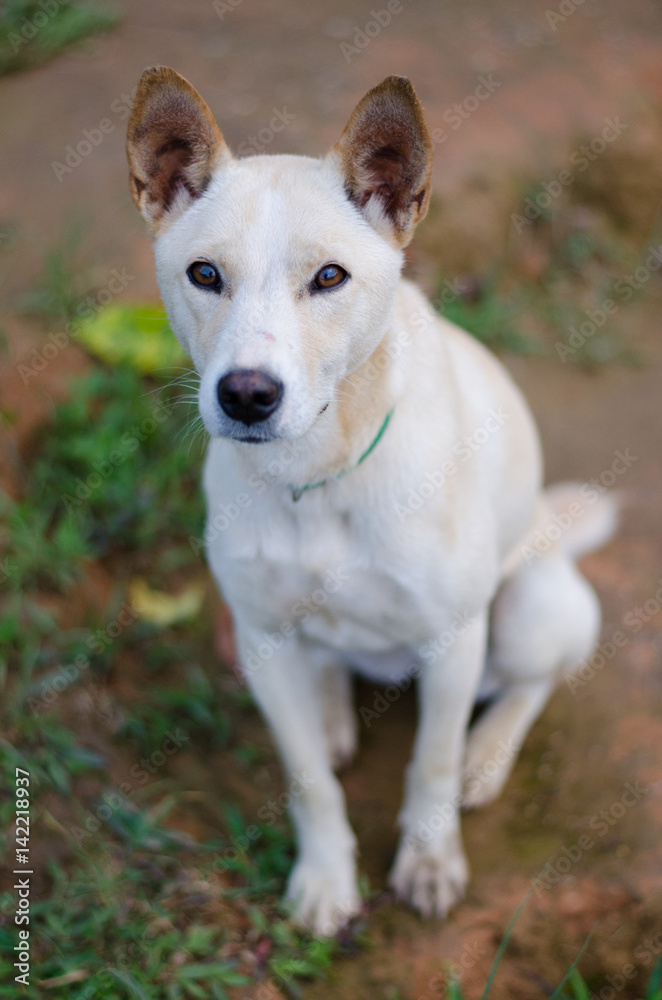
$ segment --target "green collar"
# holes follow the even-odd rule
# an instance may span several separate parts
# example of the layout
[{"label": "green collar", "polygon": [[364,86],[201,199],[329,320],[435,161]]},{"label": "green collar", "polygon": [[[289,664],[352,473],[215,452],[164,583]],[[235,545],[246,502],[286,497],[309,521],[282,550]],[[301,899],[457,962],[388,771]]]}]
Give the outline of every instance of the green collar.
[{"label": "green collar", "polygon": [[[372,442],[360,457],[354,468],[358,467],[371,453],[375,448],[385,432],[392,416],[394,407],[387,414],[381,426]],[[304,492],[323,486],[329,481],[328,478],[314,483],[305,485],[297,488],[291,487],[293,502],[298,501]],[[348,474],[353,469],[345,469],[340,472],[333,478],[337,480]]]}]

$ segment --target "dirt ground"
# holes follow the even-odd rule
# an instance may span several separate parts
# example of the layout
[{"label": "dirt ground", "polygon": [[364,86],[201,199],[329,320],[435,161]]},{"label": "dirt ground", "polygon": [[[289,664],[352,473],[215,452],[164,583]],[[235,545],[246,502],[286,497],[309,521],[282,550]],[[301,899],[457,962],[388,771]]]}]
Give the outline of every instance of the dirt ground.
[{"label": "dirt ground", "polygon": [[[128,193],[124,146],[127,101],[145,65],[168,63],[190,79],[207,99],[232,147],[257,141],[259,151],[320,153],[335,140],[359,96],[388,73],[410,75],[420,93],[431,128],[439,128],[434,179],[437,206],[411,253],[411,271],[431,290],[440,266],[467,272],[485,265],[498,247],[518,238],[506,212],[517,178],[555,178],[577,136],[600,136],[606,119],[620,118],[647,145],[646,121],[662,107],[662,13],[653,1],[553,3],[495,0],[459,3],[405,0],[380,32],[361,48],[372,7],[338,0],[322,5],[289,0],[277,8],[263,0],[219,4],[140,0],[128,5],[119,29],[36,70],[4,79],[0,92],[0,145],[4,159],[0,203],[4,282],[8,297],[28,290],[50,244],[75,212],[89,223],[85,247],[102,285],[114,267],[128,274],[127,297],[158,299],[150,248]],[[467,898],[445,924],[421,920],[384,896],[375,906],[367,926],[373,945],[337,963],[328,983],[303,987],[304,1000],[369,1000],[399,996],[427,1000],[443,996],[443,964],[457,963],[468,999],[480,996],[501,933],[533,882],[534,887],[490,996],[528,999],[560,981],[594,924],[594,936],[581,964],[586,974],[603,974],[601,997],[638,997],[661,947],[662,867],[662,670],[662,526],[659,515],[662,439],[659,411],[662,367],[658,311],[653,303],[633,313],[631,341],[644,359],[640,367],[606,366],[591,374],[552,358],[508,358],[508,365],[530,401],[542,431],[549,481],[570,477],[610,484],[617,451],[630,457],[627,470],[616,478],[628,501],[618,539],[582,565],[603,600],[603,658],[576,689],[560,688],[531,734],[501,801],[463,821],[473,878]],[[415,721],[414,699],[407,694],[362,735],[361,753],[343,780],[361,850],[361,866],[375,888],[384,884],[396,842],[395,820]],[[62,393],[66,375],[85,366],[83,355],[72,344],[38,378],[23,386],[16,369],[40,338],[25,320],[11,312],[6,321],[11,353],[0,379],[3,406],[21,413],[18,428],[4,430],[7,483],[24,435]],[[246,789],[228,773],[221,753],[188,775],[188,785],[241,801],[248,818],[268,791],[260,782]],[[113,123],[98,145],[66,173],[53,168],[104,118]],[[472,96],[482,77],[493,91],[454,129],[448,109]],[[642,234],[660,206],[646,202],[641,217]],[[268,127],[277,112],[294,117],[282,131]],[[371,705],[375,692],[363,684],[358,704]],[[618,648],[609,642],[619,629],[626,641]]]}]

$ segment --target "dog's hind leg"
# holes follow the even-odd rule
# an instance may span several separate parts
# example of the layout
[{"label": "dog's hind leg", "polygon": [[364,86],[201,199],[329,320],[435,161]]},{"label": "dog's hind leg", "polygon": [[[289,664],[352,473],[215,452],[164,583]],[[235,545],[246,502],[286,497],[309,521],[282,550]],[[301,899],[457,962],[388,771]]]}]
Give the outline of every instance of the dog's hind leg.
[{"label": "dog's hind leg", "polygon": [[468,734],[464,769],[463,804],[466,809],[484,805],[499,795],[511,771],[519,749],[529,729],[540,713],[559,678],[573,671],[590,652],[597,639],[600,621],[600,612],[597,598],[568,555],[557,549],[522,565],[501,586],[492,605],[489,663],[490,672],[498,687],[497,697]]},{"label": "dog's hind leg", "polygon": [[512,769],[514,762],[529,729],[542,710],[554,686],[554,678],[549,677],[539,680],[514,682],[500,693],[497,700],[473,728],[468,737],[463,776],[462,808],[478,808],[498,797]]}]

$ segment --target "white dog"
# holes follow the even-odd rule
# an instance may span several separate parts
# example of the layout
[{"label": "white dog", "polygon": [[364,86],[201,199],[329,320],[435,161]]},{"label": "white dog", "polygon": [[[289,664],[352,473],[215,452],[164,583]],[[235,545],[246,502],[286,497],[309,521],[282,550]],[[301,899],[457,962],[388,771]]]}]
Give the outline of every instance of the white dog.
[{"label": "white dog", "polygon": [[[234,159],[204,101],[172,68],[147,69],[140,80],[127,136],[132,193],[153,234],[158,280],[173,329],[200,373],[199,409],[211,439],[204,477],[209,506],[207,537],[210,565],[234,618],[240,663],[254,696],[270,725],[287,773],[298,789],[291,808],[300,851],[287,888],[297,919],[318,934],[331,933],[359,910],[353,835],[334,768],[352,758],[358,731],[351,704],[351,670],[394,685],[417,675],[420,695],[420,720],[401,813],[402,838],[390,880],[398,895],[426,914],[444,915],[463,893],[468,873],[460,836],[458,808],[485,804],[500,793],[518,749],[559,677],[577,667],[595,643],[600,619],[597,599],[570,558],[606,541],[615,525],[615,509],[603,500],[591,505],[579,487],[542,493],[538,436],[524,401],[500,364],[472,338],[437,315],[416,287],[401,278],[404,250],[428,206],[433,149],[418,100],[409,80],[391,76],[363,97],[334,148],[322,159],[283,155]],[[493,701],[469,733],[468,720],[480,690]]]}]

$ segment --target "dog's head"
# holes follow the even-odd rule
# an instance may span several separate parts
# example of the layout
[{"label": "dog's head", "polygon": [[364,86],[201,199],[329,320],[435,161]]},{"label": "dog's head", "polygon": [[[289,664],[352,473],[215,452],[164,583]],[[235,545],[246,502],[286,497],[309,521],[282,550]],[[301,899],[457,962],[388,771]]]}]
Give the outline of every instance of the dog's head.
[{"label": "dog's head", "polygon": [[404,249],[428,207],[432,146],[417,96],[408,79],[390,76],[361,100],[337,143],[324,159],[282,155],[234,159],[205,102],[190,84],[170,68],[147,69],[140,80],[127,133],[132,195],[153,233],[158,281],[174,332],[190,354],[201,376],[199,406],[209,433],[252,443],[296,438],[306,433],[336,394],[342,380],[370,356],[386,333],[396,294]]}]

